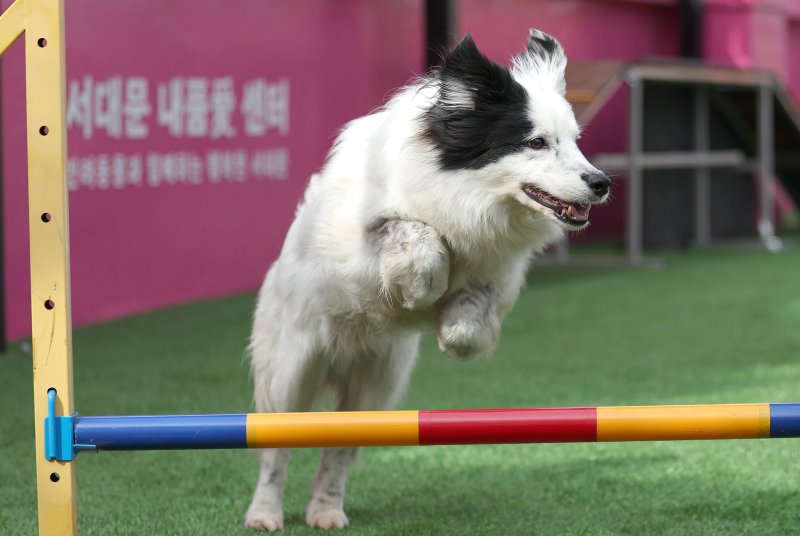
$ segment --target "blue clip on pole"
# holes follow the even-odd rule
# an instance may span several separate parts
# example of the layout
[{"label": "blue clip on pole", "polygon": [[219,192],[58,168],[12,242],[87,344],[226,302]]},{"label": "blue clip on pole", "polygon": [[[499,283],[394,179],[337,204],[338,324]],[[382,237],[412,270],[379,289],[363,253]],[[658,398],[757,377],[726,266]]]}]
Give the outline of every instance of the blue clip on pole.
[{"label": "blue clip on pole", "polygon": [[72,461],[79,451],[96,451],[96,445],[78,445],[74,443],[74,437],[75,415],[65,416],[56,416],[56,400],[57,392],[52,387],[48,392],[48,415],[45,419],[44,425],[45,429],[45,456],[48,461]]}]

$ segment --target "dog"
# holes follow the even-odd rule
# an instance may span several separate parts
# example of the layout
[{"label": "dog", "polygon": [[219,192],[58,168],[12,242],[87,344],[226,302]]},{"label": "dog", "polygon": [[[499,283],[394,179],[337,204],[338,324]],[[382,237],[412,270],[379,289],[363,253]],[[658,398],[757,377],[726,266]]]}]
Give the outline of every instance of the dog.
[{"label": "dog", "polygon": [[[487,59],[468,33],[444,58],[440,68],[397,92],[382,109],[348,123],[339,135],[321,171],[312,176],[276,262],[270,268],[258,295],[249,350],[256,407],[259,412],[305,412],[325,391],[333,391],[340,411],[393,409],[406,388],[417,357],[421,332],[428,326],[435,328],[439,350],[458,360],[490,354],[498,341],[502,320],[518,297],[531,256],[562,238],[565,232],[586,228],[591,206],[607,200],[611,180],[588,162],[576,145],[580,130],[565,94],[566,53],[555,37],[531,29],[526,46],[506,68]],[[357,448],[323,448],[305,521],[314,528],[344,528],[349,522],[343,508],[346,472],[357,453]],[[283,529],[282,494],[290,452],[286,449],[265,449],[260,452],[260,472],[245,526],[268,531]]]}]

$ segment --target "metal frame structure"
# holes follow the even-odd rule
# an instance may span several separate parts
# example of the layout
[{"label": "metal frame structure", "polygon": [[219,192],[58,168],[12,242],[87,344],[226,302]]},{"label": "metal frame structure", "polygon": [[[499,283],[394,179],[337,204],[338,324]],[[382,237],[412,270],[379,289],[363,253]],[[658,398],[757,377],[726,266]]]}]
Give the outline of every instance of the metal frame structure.
[{"label": "metal frame structure", "polygon": [[[709,126],[710,120],[709,91],[710,87],[749,87],[755,90],[757,98],[757,127],[758,149],[755,164],[759,189],[758,233],[765,248],[770,251],[778,251],[782,248],[781,240],[775,236],[772,182],[774,175],[773,106],[774,78],[764,72],[740,73],[725,69],[708,74],[712,69],[704,68],[693,72],[685,67],[672,69],[649,65],[633,65],[627,69],[624,78],[630,89],[629,104],[629,151],[625,162],[628,174],[629,194],[627,218],[626,249],[628,264],[641,267],[647,263],[643,255],[643,173],[645,169],[695,169],[695,211],[696,219],[695,244],[709,246],[711,239],[710,226],[710,168],[727,168],[740,169],[749,165],[741,151],[711,151],[709,147]],[[695,113],[694,133],[695,137],[695,151],[672,153],[646,153],[643,146],[644,136],[644,84],[648,81],[687,84],[694,88]],[[621,169],[614,160],[619,160],[619,155],[598,155],[594,161],[600,168]]]},{"label": "metal frame structure", "polygon": [[[75,456],[79,451],[170,449],[180,448],[295,447],[357,445],[417,445],[491,443],[660,440],[665,439],[710,439],[800,437],[800,404],[767,404],[479,410],[354,412],[332,413],[81,417],[73,411],[68,219],[66,169],[65,70],[63,0],[16,0],[0,17],[0,53],[25,34],[30,244],[35,427],[39,534],[69,536],[77,533],[76,507]],[[643,164],[638,153],[631,168],[636,172]]]},{"label": "metal frame structure", "polygon": [[[711,197],[710,170],[723,168],[755,171],[758,185],[758,204],[757,229],[763,248],[774,252],[782,249],[784,243],[775,235],[773,182],[775,178],[774,123],[774,98],[777,94],[777,81],[770,73],[740,70],[696,64],[641,63],[620,66],[621,72],[610,80],[603,89],[603,94],[584,115],[594,115],[623,81],[628,87],[628,151],[624,153],[597,154],[591,161],[601,169],[626,172],[628,185],[624,257],[569,257],[569,245],[563,241],[557,246],[554,260],[556,264],[651,267],[664,266],[659,259],[645,257],[643,249],[644,203],[644,174],[645,170],[694,169],[695,219],[695,245],[708,246],[712,242],[710,217]],[[644,147],[644,110],[645,86],[647,82],[669,83],[692,88],[694,92],[694,151],[647,152]],[[757,147],[755,159],[750,160],[740,150],[712,150],[710,146],[710,91],[715,88],[732,88],[753,89],[756,97],[756,128]]]}]

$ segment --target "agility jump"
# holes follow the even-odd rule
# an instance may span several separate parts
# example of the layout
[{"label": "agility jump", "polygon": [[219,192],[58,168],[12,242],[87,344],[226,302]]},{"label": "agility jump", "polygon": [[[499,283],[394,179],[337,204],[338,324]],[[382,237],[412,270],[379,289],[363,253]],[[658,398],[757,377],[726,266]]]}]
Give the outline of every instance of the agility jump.
[{"label": "agility jump", "polygon": [[[525,443],[543,443],[781,438],[800,437],[800,404],[790,404],[735,404],[505,409],[377,411],[257,414],[102,416],[69,416],[67,422],[58,422],[65,417],[49,415],[46,426],[53,430],[47,436],[47,457],[71,461],[77,452],[184,449],[337,447],[344,446],[390,446]],[[56,392],[50,391],[50,401],[53,408]]]},{"label": "agility jump", "polygon": [[421,445],[770,438],[800,437],[800,404],[755,404],[529,409],[439,410],[333,413],[204,415],[83,416],[73,413],[68,221],[66,177],[65,64],[64,59],[63,0],[17,0],[0,16],[0,54],[25,33],[29,203],[34,388],[39,534],[76,535],[75,455],[81,451],[396,445]]}]

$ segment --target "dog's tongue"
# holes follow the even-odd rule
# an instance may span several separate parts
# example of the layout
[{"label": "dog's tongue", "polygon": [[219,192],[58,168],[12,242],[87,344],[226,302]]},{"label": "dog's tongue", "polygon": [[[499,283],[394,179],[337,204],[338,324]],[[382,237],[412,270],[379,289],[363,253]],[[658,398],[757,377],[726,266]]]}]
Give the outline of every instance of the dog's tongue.
[{"label": "dog's tongue", "polygon": [[588,219],[588,215],[590,210],[591,205],[587,204],[570,204],[567,208],[565,215],[570,218],[579,221]]}]

